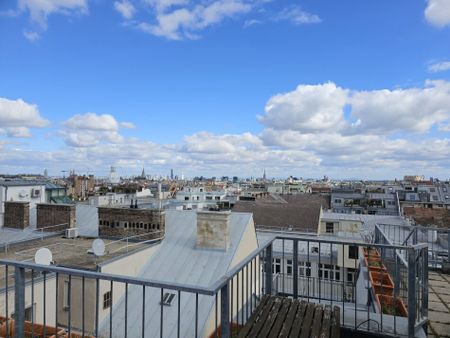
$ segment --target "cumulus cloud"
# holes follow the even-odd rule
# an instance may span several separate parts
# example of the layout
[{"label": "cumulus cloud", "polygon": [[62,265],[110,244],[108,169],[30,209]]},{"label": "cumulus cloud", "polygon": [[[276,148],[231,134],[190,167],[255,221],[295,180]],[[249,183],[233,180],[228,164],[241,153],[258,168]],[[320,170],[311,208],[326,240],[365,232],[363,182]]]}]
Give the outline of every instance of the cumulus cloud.
[{"label": "cumulus cloud", "polygon": [[45,119],[41,116],[37,106],[26,102],[21,99],[13,100],[4,98],[0,98],[0,130],[6,132],[9,137],[30,137],[31,135],[29,128],[42,128],[48,125],[49,121]]},{"label": "cumulus cloud", "polygon": [[450,61],[441,61],[443,62],[430,63],[428,67],[428,69],[429,71],[434,73],[439,72],[450,70]]},{"label": "cumulus cloud", "polygon": [[[422,87],[370,90],[363,91],[341,87],[331,82],[313,85],[302,84],[290,92],[277,94],[268,99],[263,116],[259,117],[263,128],[260,133],[217,134],[205,131],[187,135],[180,141],[174,144],[160,144],[136,138],[121,136],[121,129],[135,127],[132,123],[118,121],[113,115],[88,113],[73,116],[63,123],[60,134],[68,147],[53,151],[34,153],[8,143],[1,143],[0,169],[34,165],[44,167],[69,166],[73,168],[90,168],[94,171],[114,165],[120,166],[127,170],[140,170],[144,166],[157,174],[166,172],[171,168],[176,168],[195,175],[232,175],[247,176],[260,174],[265,167],[271,175],[280,176],[292,175],[316,177],[325,174],[339,178],[357,177],[378,178],[398,176],[412,168],[427,175],[435,176],[450,175],[450,139],[435,132],[435,127],[444,133],[450,131],[450,81],[427,81]],[[27,131],[22,124],[9,122],[8,129],[2,130],[3,134],[27,136]]]},{"label": "cumulus cloud", "polygon": [[185,6],[173,8],[173,6],[184,4],[184,2],[178,1],[150,1],[147,3],[151,4],[156,12],[155,23],[141,22],[138,26],[139,29],[147,33],[173,40],[188,39],[193,39],[198,38],[199,32],[206,28],[219,23],[228,18],[232,18],[237,15],[249,12],[252,5],[240,0],[218,0],[205,5],[201,4],[193,6]]},{"label": "cumulus cloud", "polygon": [[330,82],[325,84],[315,85],[300,85],[293,91],[286,93],[276,95],[269,99],[265,107],[265,115],[257,117],[265,126],[277,129],[308,131],[322,131],[331,129],[342,128],[344,123],[344,116],[343,111],[344,107],[347,102],[347,90],[339,87]]},{"label": "cumulus cloud", "polygon": [[114,3],[114,7],[116,11],[120,13],[123,17],[123,18],[128,20],[133,18],[134,14],[136,13],[136,9],[132,3],[130,1],[126,0],[121,0],[123,1],[115,1]]},{"label": "cumulus cloud", "polygon": [[450,25],[450,1],[446,0],[428,0],[426,9],[425,10],[425,17],[429,23],[433,25],[438,27],[442,27]]},{"label": "cumulus cloud", "polygon": [[99,115],[94,113],[87,113],[74,115],[63,123],[63,129],[59,132],[64,138],[67,145],[74,147],[88,147],[96,145],[102,142],[111,143],[121,143],[125,139],[119,133],[119,128],[132,128],[135,126],[130,122],[118,122],[115,117],[109,114],[103,114]]},{"label": "cumulus cloud", "polygon": [[[413,132],[424,133],[430,130],[433,126],[450,120],[450,82],[442,81],[426,81],[423,87],[415,88],[362,91],[342,88],[331,82],[317,85],[300,85],[294,90],[290,92],[276,95],[269,99],[265,107],[265,115],[259,116],[259,120],[268,128],[283,130],[293,130],[305,133],[324,131],[338,131],[345,134],[362,133],[388,134],[396,132]],[[345,113],[348,108],[348,117]]]}]

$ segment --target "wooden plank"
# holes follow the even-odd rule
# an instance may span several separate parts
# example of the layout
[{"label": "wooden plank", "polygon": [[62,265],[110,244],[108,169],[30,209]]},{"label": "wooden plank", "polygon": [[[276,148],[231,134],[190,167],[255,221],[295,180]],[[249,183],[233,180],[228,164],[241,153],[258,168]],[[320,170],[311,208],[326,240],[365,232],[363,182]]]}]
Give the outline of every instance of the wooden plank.
[{"label": "wooden plank", "polygon": [[275,301],[275,297],[270,297],[268,301],[265,305],[262,313],[257,322],[253,324],[249,334],[246,336],[253,337],[257,337],[263,326]]},{"label": "wooden plank", "polygon": [[258,338],[267,338],[269,333],[275,322],[278,316],[280,310],[282,306],[284,298],[278,297],[276,297],[275,300],[274,304],[268,315],[264,325],[262,329],[258,334]]},{"label": "wooden plank", "polygon": [[[305,313],[303,321],[303,323],[301,323],[302,327],[301,333],[299,337],[302,338],[309,338],[310,336],[311,328],[315,310],[315,304],[311,303],[308,303]],[[295,336],[298,337],[298,335]]]},{"label": "wooden plank", "polygon": [[338,306],[334,306],[334,307],[331,319],[331,334],[330,338],[340,338],[340,309]]},{"label": "wooden plank", "polygon": [[319,338],[322,326],[323,311],[323,307],[320,303],[319,305],[316,305],[313,319],[312,324],[312,328],[310,336],[310,338]]},{"label": "wooden plank", "polygon": [[322,326],[322,328],[320,334],[320,338],[330,338],[330,331],[331,321],[332,309],[330,305],[326,305],[325,308],[323,315]]},{"label": "wooden plank", "polygon": [[270,331],[268,337],[271,338],[277,338],[279,335],[287,316],[293,302],[291,299],[287,298],[286,297],[283,301],[281,308],[279,311],[277,318]]},{"label": "wooden plank", "polygon": [[293,323],[289,337],[298,337],[300,334],[303,323],[304,317],[307,310],[307,308],[309,304],[306,302],[302,301],[299,307]]},{"label": "wooden plank", "polygon": [[[306,302],[304,302],[300,303],[298,300],[294,300],[291,305],[288,313],[286,317],[279,335],[279,338],[288,338],[292,327],[296,316],[298,311],[303,311],[306,306]],[[298,308],[302,306],[303,308],[300,310]]]},{"label": "wooden plank", "polygon": [[239,337],[247,337],[247,336],[255,323],[258,322],[259,319],[264,310],[265,307],[270,298],[270,296],[268,295],[264,295],[261,300],[260,304],[258,306],[253,312],[249,319],[245,325],[239,332],[238,338]]}]

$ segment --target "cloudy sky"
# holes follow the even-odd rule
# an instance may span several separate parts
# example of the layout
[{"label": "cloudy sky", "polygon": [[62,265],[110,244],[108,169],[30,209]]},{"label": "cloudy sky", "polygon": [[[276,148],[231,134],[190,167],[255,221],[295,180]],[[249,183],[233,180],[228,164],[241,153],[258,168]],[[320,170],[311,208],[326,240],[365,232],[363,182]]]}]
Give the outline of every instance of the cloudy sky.
[{"label": "cloudy sky", "polygon": [[46,167],[51,175],[61,175],[62,169],[105,176],[110,165],[116,165],[123,176],[139,173],[143,166],[149,174],[167,174],[171,168],[186,175],[216,175],[261,176],[264,167],[270,177],[286,176],[348,178],[392,178],[414,173],[444,178],[450,178],[450,0],[384,0],[372,1],[350,0],[203,0],[14,0],[0,2],[0,173],[42,172]]}]

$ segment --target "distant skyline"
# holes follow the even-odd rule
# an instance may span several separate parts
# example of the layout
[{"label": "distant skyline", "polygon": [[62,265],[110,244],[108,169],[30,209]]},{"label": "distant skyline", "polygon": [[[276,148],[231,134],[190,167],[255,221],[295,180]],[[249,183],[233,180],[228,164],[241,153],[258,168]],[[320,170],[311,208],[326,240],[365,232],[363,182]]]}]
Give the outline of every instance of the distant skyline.
[{"label": "distant skyline", "polygon": [[406,174],[422,174],[428,177],[450,178],[450,4],[449,0],[349,1],[305,0],[301,1],[229,0],[192,1],[186,0],[19,0],[0,2],[0,173],[42,173],[46,167],[50,175],[61,175],[62,170],[106,176],[110,166],[117,166],[121,175],[139,175],[144,167],[148,175],[169,175],[171,168],[186,175],[260,177],[265,167],[269,178],[286,176],[377,179],[401,177]]}]

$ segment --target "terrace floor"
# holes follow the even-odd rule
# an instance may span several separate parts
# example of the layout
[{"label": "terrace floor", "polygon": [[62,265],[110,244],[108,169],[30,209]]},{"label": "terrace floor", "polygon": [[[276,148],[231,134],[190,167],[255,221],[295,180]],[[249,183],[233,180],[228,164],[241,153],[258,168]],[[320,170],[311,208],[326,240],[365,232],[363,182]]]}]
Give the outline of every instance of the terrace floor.
[{"label": "terrace floor", "polygon": [[252,337],[298,337],[302,338],[313,337],[340,338],[340,309],[335,305],[333,309],[329,304],[325,306],[318,304],[276,296],[266,296],[262,298],[261,302],[238,335],[237,338]]},{"label": "terrace floor", "polygon": [[437,271],[429,271],[429,310],[428,314],[429,320],[429,324],[428,337],[436,338],[441,337],[450,337],[450,275],[441,273]]}]

